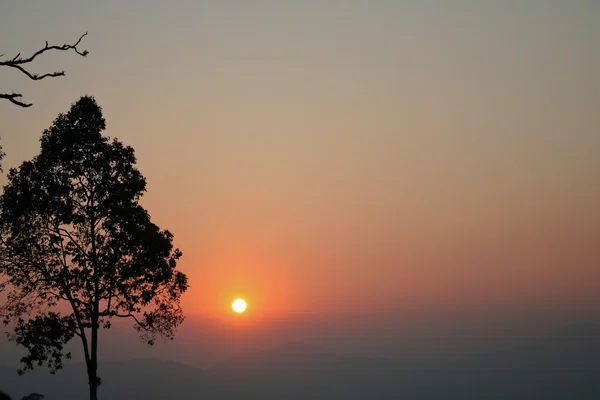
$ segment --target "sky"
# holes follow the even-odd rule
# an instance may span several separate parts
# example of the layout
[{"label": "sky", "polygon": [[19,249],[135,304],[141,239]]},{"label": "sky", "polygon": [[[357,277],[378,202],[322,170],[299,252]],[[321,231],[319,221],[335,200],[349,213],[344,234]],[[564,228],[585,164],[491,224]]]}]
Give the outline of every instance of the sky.
[{"label": "sky", "polygon": [[0,102],[0,119],[5,171],[38,154],[40,133],[83,94],[93,95],[103,109],[108,135],[134,147],[148,190],[142,201],[157,225],[174,233],[176,246],[184,252],[179,267],[188,275],[191,285],[183,300],[184,311],[192,318],[239,324],[229,307],[235,297],[248,300],[247,323],[275,319],[394,314],[400,321],[442,315],[479,316],[517,311],[524,315],[592,315],[600,303],[600,156],[600,74],[600,2],[586,0],[474,1],[331,0],[109,1],[0,1],[0,55],[30,54],[45,43],[72,43],[87,30],[81,46],[91,52],[85,60],[72,53],[49,54],[31,66],[36,71],[66,70],[66,77],[33,82],[14,71],[0,70],[0,91],[18,91],[35,106],[25,110]]}]

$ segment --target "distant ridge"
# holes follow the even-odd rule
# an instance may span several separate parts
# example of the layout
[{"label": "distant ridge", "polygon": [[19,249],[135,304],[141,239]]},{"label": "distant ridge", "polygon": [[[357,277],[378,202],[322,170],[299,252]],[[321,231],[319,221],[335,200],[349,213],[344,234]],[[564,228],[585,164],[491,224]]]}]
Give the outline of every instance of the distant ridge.
[{"label": "distant ridge", "polygon": [[578,340],[584,340],[586,341],[595,339],[600,340],[600,324],[591,322],[583,322],[579,323],[571,324],[553,333],[549,337],[552,339],[577,341]]},{"label": "distant ridge", "polygon": [[[170,398],[201,398],[205,400],[229,399],[258,400],[283,399],[290,400],[313,399],[341,400],[386,399],[458,400],[469,399],[498,400],[523,400],[540,399],[563,400],[600,399],[600,324],[579,323],[566,326],[533,342],[501,351],[491,352],[459,362],[426,368],[398,360],[374,358],[332,353],[325,349],[300,342],[293,342],[259,352],[242,355],[210,368],[200,369],[175,361],[164,361],[156,358],[101,362],[100,376],[103,380],[100,395],[111,400],[142,398],[146,400],[160,400]],[[46,394],[46,400],[77,400],[86,395],[85,374],[81,365],[70,364],[55,376],[39,370],[18,379],[14,368],[0,366],[0,388],[17,399],[33,391]]]}]

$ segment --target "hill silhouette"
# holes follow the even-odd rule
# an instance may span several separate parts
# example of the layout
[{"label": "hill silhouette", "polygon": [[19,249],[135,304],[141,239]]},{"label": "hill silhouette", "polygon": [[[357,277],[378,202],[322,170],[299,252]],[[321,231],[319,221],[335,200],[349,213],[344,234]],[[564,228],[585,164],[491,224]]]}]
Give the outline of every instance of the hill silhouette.
[{"label": "hill silhouette", "polygon": [[[383,358],[372,358],[333,353],[321,348],[294,343],[264,351],[244,355],[206,369],[200,369],[177,362],[151,359],[101,363],[103,384],[100,392],[102,397],[116,400],[133,398],[156,399],[176,398],[231,399],[361,399],[369,398],[388,399],[463,399],[467,398],[488,399],[600,399],[600,326],[591,324],[571,325],[533,342],[501,351],[490,352],[445,365],[427,366]],[[46,394],[46,399],[76,399],[86,395],[85,374],[81,365],[70,365],[54,377],[41,370],[17,379],[14,369],[0,366],[0,388],[15,398],[34,391]]]}]

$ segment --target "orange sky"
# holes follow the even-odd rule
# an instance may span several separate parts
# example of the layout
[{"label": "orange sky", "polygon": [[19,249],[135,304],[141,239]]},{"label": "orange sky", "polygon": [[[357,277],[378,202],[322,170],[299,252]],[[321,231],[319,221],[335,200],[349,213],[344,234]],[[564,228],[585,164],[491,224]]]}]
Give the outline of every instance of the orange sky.
[{"label": "orange sky", "polygon": [[84,93],[94,95],[103,108],[109,134],[136,148],[139,168],[149,181],[143,203],[159,226],[171,230],[184,255],[180,267],[190,276],[190,289],[183,301],[187,314],[231,318],[230,303],[238,295],[249,300],[247,319],[309,313],[346,313],[403,308],[479,308],[521,305],[532,309],[597,304],[600,300],[600,251],[594,238],[600,237],[600,119],[597,107],[600,102],[600,8],[595,2],[534,0],[487,6],[477,1],[444,2],[259,1],[251,7],[242,1],[182,2],[176,7],[155,0],[136,6],[119,2],[61,2],[45,5],[23,2],[3,3],[0,15],[0,54],[28,53],[47,40],[61,44],[89,31],[84,43],[91,56],[53,55],[39,61],[35,70],[66,69],[66,78],[31,83],[11,71],[0,73],[1,90],[22,92],[35,106],[25,111],[0,102],[5,168],[14,166],[38,153],[40,132]]}]

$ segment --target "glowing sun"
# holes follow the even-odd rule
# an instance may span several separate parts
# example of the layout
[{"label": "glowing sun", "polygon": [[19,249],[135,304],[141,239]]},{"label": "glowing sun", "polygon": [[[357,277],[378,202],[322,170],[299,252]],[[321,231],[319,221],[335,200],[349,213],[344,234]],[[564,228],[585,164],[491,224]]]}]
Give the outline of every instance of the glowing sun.
[{"label": "glowing sun", "polygon": [[232,309],[237,313],[243,313],[246,309],[247,305],[245,301],[242,299],[236,299],[232,304]]}]

